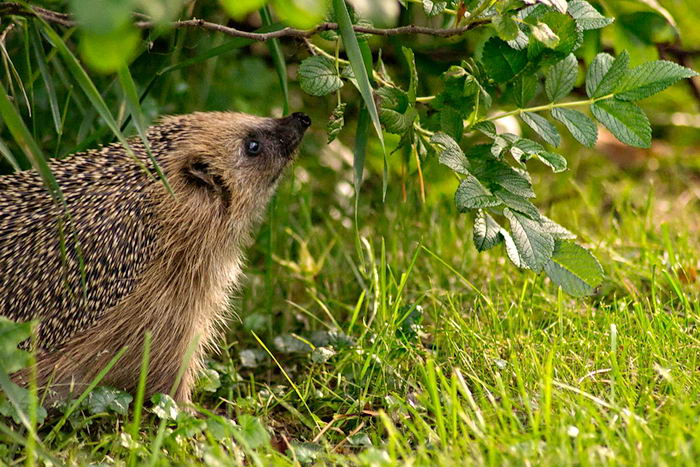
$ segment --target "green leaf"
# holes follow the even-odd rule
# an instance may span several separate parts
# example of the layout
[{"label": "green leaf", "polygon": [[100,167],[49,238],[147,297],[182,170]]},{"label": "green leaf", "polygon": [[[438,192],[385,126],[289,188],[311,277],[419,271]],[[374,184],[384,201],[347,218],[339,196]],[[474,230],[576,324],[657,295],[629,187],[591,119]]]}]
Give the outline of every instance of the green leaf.
[{"label": "green leaf", "polygon": [[539,160],[546,165],[551,168],[554,173],[558,173],[566,170],[567,166],[567,162],[565,158],[560,154],[546,151],[535,154]]},{"label": "green leaf", "polygon": [[113,388],[100,386],[94,389],[88,396],[83,403],[91,414],[95,414],[108,412],[112,412],[124,415],[128,414],[128,408],[133,398],[129,393]]},{"label": "green leaf", "polygon": [[545,118],[537,114],[529,112],[522,112],[520,115],[523,121],[544,140],[548,143],[554,146],[559,146],[561,142],[561,138],[556,127]]},{"label": "green leaf", "polygon": [[531,32],[533,37],[545,45],[545,47],[552,49],[556,48],[560,44],[560,39],[558,35],[553,32],[547,23],[539,22],[531,26]]},{"label": "green leaf", "polygon": [[501,162],[490,165],[492,166],[487,169],[484,179],[497,184],[514,194],[529,198],[535,197],[535,193],[533,192],[531,183],[519,172]]},{"label": "green leaf", "polygon": [[366,66],[360,46],[353,28],[351,20],[344,0],[333,0],[332,4],[337,18],[342,40],[356,80],[359,91],[362,97],[380,142],[382,148],[384,159],[383,194],[384,198],[388,184],[386,153],[379,115],[374,99],[368,73],[371,68]]},{"label": "green leaf", "polygon": [[445,107],[439,111],[440,123],[440,129],[446,133],[457,141],[460,141],[464,131],[464,123],[461,113],[452,107]]},{"label": "green leaf", "polygon": [[[532,24],[535,20],[539,24],[547,25],[552,35],[541,27],[533,26],[533,37],[537,32],[545,42],[539,40],[535,41],[529,41],[527,53],[530,60],[540,59],[542,64],[557,62],[575,50],[581,45],[583,38],[582,33],[578,28],[574,19],[567,15],[553,11],[549,11],[538,18],[534,15],[528,19],[528,23]],[[560,39],[556,42],[553,35]]]},{"label": "green leaf", "polygon": [[586,91],[588,96],[592,98],[599,98],[612,93],[619,87],[623,78],[627,76],[629,72],[628,67],[630,59],[629,55],[627,51],[623,51],[618,58],[614,58],[608,54],[602,53],[597,55],[588,69],[586,81]]},{"label": "green leaf", "polygon": [[482,210],[478,210],[474,221],[473,236],[473,241],[476,248],[479,252],[482,252],[492,248],[503,241],[501,234],[502,227],[487,213]]},{"label": "green leaf", "polygon": [[571,242],[558,240],[551,258],[545,265],[544,269],[548,277],[570,295],[577,297],[594,294],[596,288],[602,283],[604,276],[604,271],[595,257],[587,250],[582,247]]},{"label": "green leaf", "polygon": [[651,127],[649,121],[643,111],[633,103],[620,101],[616,99],[612,98],[594,103],[591,107],[591,111],[595,117],[599,121],[612,132],[614,136],[622,142],[635,147],[648,148],[651,144]]},{"label": "green leaf", "polygon": [[528,60],[526,51],[513,49],[504,41],[495,37],[488,40],[484,46],[481,59],[487,74],[495,81],[499,83],[505,82],[510,80],[525,69]]},{"label": "green leaf", "polygon": [[[311,28],[323,21],[326,15],[328,7],[326,0],[271,0],[277,15],[281,20],[296,28],[307,29]],[[236,2],[240,0],[230,0]]]},{"label": "green leaf", "polygon": [[554,239],[551,234],[544,230],[539,223],[505,207],[504,214],[509,221],[514,242],[517,248],[518,253],[524,265],[536,272],[541,272],[552,256],[554,249]]},{"label": "green leaf", "polygon": [[337,136],[343,127],[345,122],[344,119],[344,114],[347,104],[345,103],[339,103],[333,111],[330,117],[328,122],[327,129],[328,138],[327,143],[330,144]]},{"label": "green leaf", "polygon": [[95,33],[86,31],[81,36],[79,45],[82,57],[91,68],[101,73],[110,73],[129,63],[134,57],[141,39],[141,33],[131,25],[125,25],[124,27],[108,33]]},{"label": "green leaf", "polygon": [[476,209],[500,205],[501,201],[497,198],[487,189],[472,175],[467,175],[461,182],[455,194],[455,204],[460,212],[465,212],[471,209]]},{"label": "green leaf", "polygon": [[439,155],[439,162],[442,164],[447,166],[456,172],[464,175],[468,175],[470,166],[469,161],[457,143],[449,136],[447,134],[438,132],[431,137],[431,143],[438,145],[443,148]]},{"label": "green leaf", "polygon": [[517,106],[522,108],[527,106],[528,103],[536,96],[538,88],[538,81],[535,75],[521,75],[513,82],[513,93],[515,102]]},{"label": "green leaf", "polygon": [[552,66],[545,74],[545,90],[549,99],[554,102],[561,100],[568,95],[573,90],[578,73],[578,63],[575,55],[569,54],[565,59]]},{"label": "green leaf", "polygon": [[152,406],[151,410],[158,418],[166,420],[176,420],[180,412],[180,411],[176,403],[172,397],[166,394],[158,393],[151,397]]},{"label": "green leaf", "polygon": [[109,34],[124,27],[129,23],[134,5],[134,0],[70,0],[70,6],[72,11],[82,30],[94,34]]},{"label": "green leaf", "polygon": [[239,21],[243,20],[247,15],[263,7],[267,2],[267,0],[219,0],[225,11],[233,18]]},{"label": "green leaf", "polygon": [[384,125],[386,131],[390,133],[400,135],[405,133],[412,128],[413,123],[417,117],[418,114],[415,108],[411,107],[405,113],[401,113],[394,110],[381,108],[380,113],[380,120]]},{"label": "green leaf", "polygon": [[503,239],[505,245],[505,249],[508,257],[515,266],[519,268],[525,268],[527,267],[520,255],[518,248],[513,238],[506,229],[501,229],[500,234]]},{"label": "green leaf", "polygon": [[505,206],[520,213],[527,215],[530,219],[538,220],[540,215],[538,209],[527,199],[521,196],[512,193],[502,188],[499,188],[493,191],[497,198],[501,200]]},{"label": "green leaf", "polygon": [[425,13],[429,16],[434,16],[439,14],[443,12],[447,6],[447,1],[422,0],[423,6]]},{"label": "green leaf", "polygon": [[241,414],[238,418],[238,429],[233,432],[237,441],[245,445],[249,449],[257,449],[267,445],[269,445],[271,439],[270,435],[258,418],[247,414]]},{"label": "green leaf", "polygon": [[632,69],[628,76],[623,81],[618,88],[615,95],[617,99],[625,101],[636,101],[646,98],[663,90],[682,79],[694,77],[698,75],[694,70],[684,67],[672,62],[660,60],[652,62],[645,63]]},{"label": "green leaf", "polygon": [[518,25],[512,17],[508,15],[495,15],[492,20],[492,23],[497,33],[499,38],[505,41],[513,40],[517,38],[520,32]]},{"label": "green leaf", "polygon": [[418,75],[416,67],[414,53],[412,49],[406,47],[402,47],[402,51],[403,53],[409,68],[409,73],[410,79],[408,92],[407,90],[408,99],[411,104],[415,104],[416,100],[417,87],[418,83]]},{"label": "green leaf", "polygon": [[334,92],[343,86],[343,82],[338,74],[334,63],[331,59],[321,56],[312,56],[302,61],[299,67],[298,74],[301,88],[310,95],[321,96]]},{"label": "green leaf", "polygon": [[607,18],[602,15],[592,6],[587,1],[581,0],[570,0],[568,8],[568,12],[575,20],[580,29],[584,30],[599,29],[609,25],[615,21],[611,18]]},{"label": "green leaf", "polygon": [[572,233],[568,230],[562,226],[543,215],[540,215],[539,222],[543,229],[549,233],[556,239],[575,239],[576,235]]},{"label": "green leaf", "polygon": [[564,124],[574,138],[582,144],[588,147],[593,147],[597,140],[597,126],[591,119],[581,112],[572,109],[562,108],[554,108],[551,115],[557,120]]}]

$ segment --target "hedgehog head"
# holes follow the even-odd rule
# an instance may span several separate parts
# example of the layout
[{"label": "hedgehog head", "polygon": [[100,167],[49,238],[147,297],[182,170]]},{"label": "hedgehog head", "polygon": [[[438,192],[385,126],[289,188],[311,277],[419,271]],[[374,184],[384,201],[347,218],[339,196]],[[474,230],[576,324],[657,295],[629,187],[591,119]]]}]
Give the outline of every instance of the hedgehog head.
[{"label": "hedgehog head", "polygon": [[293,159],[297,148],[306,130],[311,124],[309,117],[302,113],[295,113],[285,118],[267,118],[232,112],[206,112],[166,118],[162,126],[168,129],[168,138],[172,139],[172,147],[166,152],[164,164],[168,178],[178,198],[184,198],[185,202],[204,204],[213,202],[230,209],[242,203],[251,204],[265,203],[274,189],[284,169]]}]

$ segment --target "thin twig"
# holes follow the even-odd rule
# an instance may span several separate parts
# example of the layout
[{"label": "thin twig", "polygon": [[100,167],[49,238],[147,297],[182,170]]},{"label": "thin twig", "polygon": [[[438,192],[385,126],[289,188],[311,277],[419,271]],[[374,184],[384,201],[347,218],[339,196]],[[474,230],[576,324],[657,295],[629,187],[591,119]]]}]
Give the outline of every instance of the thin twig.
[{"label": "thin twig", "polygon": [[[308,38],[324,31],[338,30],[337,23],[322,23],[311,29],[299,29],[288,27],[275,31],[264,33],[257,33],[245,31],[196,18],[181,20],[170,23],[173,28],[192,28],[224,33],[229,36],[243,38],[258,41],[265,41],[277,38]],[[365,26],[354,25],[353,29],[359,33],[381,36],[412,35],[420,34],[441,37],[447,37],[459,35],[485,22],[475,21],[464,26],[455,28],[437,29],[423,26],[409,25],[393,28],[377,28]],[[77,25],[70,15],[34,6],[29,10],[20,4],[12,2],[0,2],[0,17],[12,15],[30,17],[40,17],[48,22],[58,24],[65,27],[73,27]],[[144,14],[135,15],[138,20],[134,23],[136,27],[143,29],[150,29],[157,25],[153,22],[145,20]]]}]

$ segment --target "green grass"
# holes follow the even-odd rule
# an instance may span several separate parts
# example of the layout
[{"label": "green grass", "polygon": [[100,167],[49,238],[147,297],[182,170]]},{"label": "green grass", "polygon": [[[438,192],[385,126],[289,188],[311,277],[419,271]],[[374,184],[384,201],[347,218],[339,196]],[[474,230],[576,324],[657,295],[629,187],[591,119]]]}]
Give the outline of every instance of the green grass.
[{"label": "green grass", "polygon": [[148,402],[141,418],[85,408],[69,415],[64,426],[47,437],[62,416],[51,416],[39,430],[39,441],[25,449],[26,433],[16,425],[16,438],[0,433],[0,458],[24,463],[27,450],[42,458],[52,457],[69,464],[125,464],[292,465],[300,463],[383,465],[527,464],[582,465],[692,464],[700,457],[699,284],[694,277],[700,261],[697,159],[679,153],[648,160],[632,169],[619,169],[599,153],[585,152],[570,156],[573,170],[558,176],[537,170],[535,186],[547,188],[537,201],[551,217],[577,233],[601,260],[608,277],[597,296],[577,301],[561,293],[543,277],[514,269],[500,249],[477,255],[472,245],[468,219],[456,213],[451,201],[455,181],[444,178],[444,170],[429,160],[424,167],[429,201],[421,205],[414,174],[407,177],[407,201],[403,202],[400,175],[394,174],[386,203],[381,203],[381,178],[374,175],[365,183],[360,204],[358,239],[353,222],[353,199],[340,193],[351,192],[352,167],[329,170],[310,155],[317,152],[311,140],[291,179],[282,187],[250,257],[247,284],[237,298],[225,349],[209,363],[211,369],[194,398],[202,414],[197,418],[177,411],[163,400],[154,408]]}]

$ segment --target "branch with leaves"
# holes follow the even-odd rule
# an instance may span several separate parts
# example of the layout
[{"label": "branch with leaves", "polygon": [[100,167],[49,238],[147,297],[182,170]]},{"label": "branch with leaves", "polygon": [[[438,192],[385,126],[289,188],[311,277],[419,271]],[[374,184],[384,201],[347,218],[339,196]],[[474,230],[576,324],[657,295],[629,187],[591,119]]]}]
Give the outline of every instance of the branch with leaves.
[{"label": "branch with leaves", "polygon": [[[230,36],[262,42],[282,38],[309,38],[326,31],[337,31],[339,27],[338,23],[330,22],[321,23],[311,29],[302,29],[287,27],[274,31],[263,33],[250,32],[196,18],[167,23],[171,28],[189,28],[206,30],[212,32],[217,32]],[[425,35],[437,37],[451,37],[465,33],[480,23],[471,22],[467,25],[451,28],[435,28],[413,25],[409,25],[393,28],[378,28],[361,25],[353,25],[353,29],[356,33],[381,36],[385,37],[401,35]],[[0,17],[14,16],[33,17],[39,17],[50,23],[57,24],[64,27],[75,27],[80,25],[70,15],[35,6],[26,7],[18,3],[10,2],[0,2]],[[150,20],[143,15],[134,15],[137,20],[133,24],[140,29],[150,29],[161,25]]]},{"label": "branch with leaves", "polygon": [[[146,125],[141,106],[157,78],[258,41],[266,41],[279,81],[286,112],[289,107],[288,73],[280,38],[302,38],[312,54],[299,63],[297,79],[302,90],[313,97],[332,96],[335,104],[327,125],[328,142],[344,134],[348,112],[357,103],[344,88],[348,82],[359,92],[358,121],[353,129],[355,193],[360,191],[370,132],[376,133],[383,156],[383,192],[388,191],[389,154],[399,150],[404,168],[415,166],[421,200],[426,200],[422,163],[434,156],[460,179],[454,198],[458,211],[474,215],[473,242],[480,252],[502,245],[515,267],[544,273],[567,292],[576,296],[592,294],[603,279],[603,271],[594,256],[575,241],[576,236],[541,213],[534,202],[536,191],[528,171],[535,160],[557,173],[567,170],[567,158],[559,152],[562,128],[583,145],[591,148],[597,141],[598,124],[605,127],[623,143],[636,147],[651,146],[651,126],[638,102],[696,74],[692,69],[662,59],[631,67],[631,55],[624,51],[616,57],[602,51],[600,44],[584,48],[584,32],[589,39],[614,23],[585,0],[401,0],[407,22],[395,28],[376,28],[343,0],[308,0],[306,11],[294,0],[220,1],[229,16],[241,20],[258,8],[263,27],[253,32],[194,18],[195,6],[184,15],[192,19],[173,21],[181,11],[160,18],[148,13],[149,0],[112,5],[117,11],[105,16],[85,14],[92,6],[91,0],[72,1],[73,15],[15,2],[0,3],[0,17],[26,17],[16,24],[27,29],[32,49],[18,55],[35,58],[39,64],[29,82],[43,78],[56,133],[62,135],[62,114],[46,61],[54,54],[62,59],[95,113],[120,142],[126,141],[122,131],[130,120],[143,139]],[[154,38],[173,29],[197,29],[221,33],[233,39],[175,63],[167,62],[141,85],[131,77],[129,63],[140,54],[148,54],[151,43],[141,37],[144,29],[155,30]],[[385,65],[379,39],[369,40],[369,36],[404,36],[393,40],[407,45],[415,35],[433,36],[425,42],[456,46],[461,58],[475,50],[472,57],[448,64],[433,62],[434,69],[440,67],[439,80],[426,80],[428,72],[416,66],[416,58],[428,60],[412,47],[387,45],[394,50],[394,67]],[[19,73],[10,65],[7,74],[10,93],[0,86],[3,119],[13,124],[15,140],[50,186],[51,177],[38,145],[26,145],[31,140],[16,105],[29,99],[12,97],[12,81],[23,90]],[[119,124],[68,43],[71,34],[59,35],[55,26],[77,28],[77,48],[86,64],[107,75],[114,72],[130,117]],[[517,118],[523,125],[525,136],[499,130],[498,120]],[[85,99],[67,91],[65,99],[83,110]],[[397,148],[386,148],[385,133],[399,135]],[[586,99],[572,97],[576,87],[584,87]],[[396,69],[407,70],[406,80],[396,78]],[[44,52],[44,37],[56,51]],[[0,151],[16,167],[3,144]],[[2,58],[12,66],[5,48]],[[56,67],[63,81],[64,67]],[[436,28],[412,23],[442,25]]]}]

